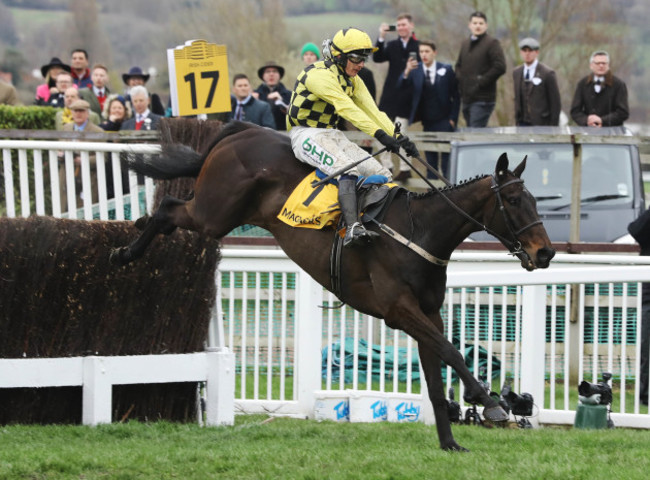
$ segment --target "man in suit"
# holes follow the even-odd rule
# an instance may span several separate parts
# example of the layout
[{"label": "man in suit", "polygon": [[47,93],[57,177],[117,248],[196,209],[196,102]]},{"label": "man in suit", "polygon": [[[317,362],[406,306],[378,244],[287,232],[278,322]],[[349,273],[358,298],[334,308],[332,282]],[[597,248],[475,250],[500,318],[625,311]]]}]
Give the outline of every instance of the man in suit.
[{"label": "man in suit", "polygon": [[538,61],[540,45],[536,39],[528,37],[519,42],[520,53],[524,63],[513,70],[513,74],[515,114],[515,121],[517,126],[558,126],[561,109],[561,100],[556,75],[553,69]]},{"label": "man in suit", "polygon": [[[431,131],[450,132],[455,130],[459,116],[460,102],[457,79],[451,65],[436,61],[437,50],[434,41],[421,40],[419,44],[419,54],[422,61],[418,62],[414,59],[409,59],[404,72],[400,75],[397,85],[398,89],[412,91],[408,120],[410,125],[420,119],[424,131]],[[440,173],[448,176],[448,154],[442,154]],[[426,153],[428,163],[437,168],[437,155],[433,152]],[[429,178],[436,177],[429,173]]]},{"label": "man in suit", "polygon": [[14,86],[1,80],[0,81],[0,105],[11,105],[16,106],[21,104],[18,99],[16,90]]},{"label": "man in suit", "polygon": [[80,98],[88,102],[91,110],[101,117],[104,106],[104,103],[110,92],[107,86],[108,80],[108,74],[107,67],[101,64],[97,64],[93,66],[91,77],[92,81],[92,85],[86,88],[80,89]]},{"label": "man in suit", "polygon": [[[412,16],[406,13],[402,13],[397,16],[396,24],[392,27],[385,23],[380,24],[379,36],[375,45],[377,49],[373,54],[373,61],[377,63],[388,62],[389,67],[383,87],[379,105],[380,110],[386,113],[393,122],[400,121],[404,133],[406,130],[411,99],[409,90],[397,89],[397,80],[404,70],[410,53],[413,52],[417,59],[419,42],[415,38],[413,33],[414,27]],[[399,161],[399,174],[395,175],[394,180],[399,181],[405,181],[411,176],[410,167],[403,162]],[[380,156],[380,160],[385,167],[392,170],[392,156],[388,153]],[[394,30],[399,38],[386,42],[385,39],[387,33]]]},{"label": "man in suit", "polygon": [[251,86],[248,77],[244,74],[236,74],[233,79],[233,85],[231,99],[232,110],[227,116],[227,120],[236,120],[245,121],[269,128],[276,129],[275,121],[269,103],[255,99],[251,94]]},{"label": "man in suit", "polygon": [[263,82],[255,91],[250,93],[258,100],[267,102],[271,108],[277,130],[282,131],[287,131],[286,118],[288,105],[291,98],[291,90],[288,90],[281,82],[285,72],[284,68],[271,60],[258,69],[258,76]]},{"label": "man in suit", "polygon": [[[79,99],[75,101],[70,105],[73,121],[63,125],[63,131],[72,132],[70,131],[89,133],[103,133],[104,131],[99,127],[91,122],[89,118],[89,112],[90,106],[87,101]],[[61,211],[64,212],[68,210],[67,195],[66,170],[65,163],[62,152],[60,155],[59,178],[59,182],[61,206]],[[83,187],[81,179],[81,157],[79,153],[75,151],[74,158],[74,169],[75,191],[77,202],[87,198],[87,194],[83,191]],[[96,203],[98,199],[97,181],[96,158],[94,154],[89,155],[91,183],[91,197],[92,203]],[[71,218],[76,218],[73,214]]]},{"label": "man in suit", "polygon": [[149,108],[149,94],[146,88],[142,85],[137,85],[130,90],[131,100],[134,111],[134,116],[122,123],[120,130],[157,130],[162,117],[151,112]]},{"label": "man in suit", "polygon": [[590,57],[590,68],[592,73],[583,78],[578,82],[571,106],[571,118],[580,126],[602,127],[621,126],[629,116],[628,94],[626,84],[619,78],[613,75],[610,69],[610,57],[606,51],[596,51]]}]

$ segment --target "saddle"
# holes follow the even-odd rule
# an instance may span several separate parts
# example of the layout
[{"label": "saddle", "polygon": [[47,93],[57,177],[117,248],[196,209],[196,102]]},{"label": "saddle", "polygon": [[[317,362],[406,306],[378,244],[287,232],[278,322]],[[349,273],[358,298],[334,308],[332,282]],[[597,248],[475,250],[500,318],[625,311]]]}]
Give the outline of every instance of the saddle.
[{"label": "saddle", "polygon": [[[330,256],[330,271],[332,291],[337,297],[341,297],[341,280],[340,267],[343,248],[344,227],[342,223],[342,217],[338,202],[338,184],[334,180],[314,188],[312,184],[327,176],[322,172],[315,170],[304,178],[288,198],[277,217],[286,224],[298,228],[322,229],[330,226],[336,230]],[[388,207],[398,193],[404,189],[393,183],[383,183],[377,178],[370,177],[363,180],[357,187],[357,200],[358,210],[361,214],[361,222],[366,223],[372,222],[381,223]]]},{"label": "saddle", "polygon": [[[338,183],[333,180],[323,185],[313,188],[312,184],[327,176],[322,172],[315,170],[304,178],[293,191],[276,217],[291,227],[321,229],[328,227],[336,228],[340,221],[341,213],[338,203]],[[382,213],[386,203],[391,201],[400,189],[396,184],[388,183],[378,183],[377,179],[370,177],[365,179],[357,188],[357,195],[358,209],[362,214],[362,220],[365,224]]]}]

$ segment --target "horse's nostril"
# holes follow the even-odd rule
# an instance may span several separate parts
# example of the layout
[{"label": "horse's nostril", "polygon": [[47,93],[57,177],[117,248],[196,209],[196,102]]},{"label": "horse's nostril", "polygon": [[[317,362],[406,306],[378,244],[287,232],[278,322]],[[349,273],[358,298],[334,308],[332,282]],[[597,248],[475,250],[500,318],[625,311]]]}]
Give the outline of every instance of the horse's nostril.
[{"label": "horse's nostril", "polygon": [[548,266],[550,261],[555,255],[555,250],[547,247],[542,247],[537,253],[538,264],[541,266]]}]

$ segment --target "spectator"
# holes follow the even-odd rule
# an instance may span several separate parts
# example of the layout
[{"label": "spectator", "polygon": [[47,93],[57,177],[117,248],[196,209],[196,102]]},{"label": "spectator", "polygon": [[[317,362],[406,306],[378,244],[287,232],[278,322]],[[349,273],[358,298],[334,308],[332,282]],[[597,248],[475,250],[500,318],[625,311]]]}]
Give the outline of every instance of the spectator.
[{"label": "spectator", "polygon": [[286,117],[288,105],[291,98],[291,91],[286,88],[280,81],[284,75],[285,71],[283,67],[271,61],[258,69],[258,77],[264,82],[251,94],[256,98],[270,104],[277,130],[283,131],[287,129],[286,121]]},{"label": "spectator", "polygon": [[132,104],[134,112],[132,117],[124,121],[121,126],[120,130],[156,130],[160,122],[161,116],[153,113],[149,108],[149,94],[145,86],[139,85],[133,87],[130,91]]},{"label": "spectator", "polygon": [[[649,396],[650,328],[650,283],[644,282],[642,288],[642,308],[640,350],[640,400],[643,405],[648,405]],[[640,255],[650,255],[650,210],[646,210],[634,221],[628,225],[628,231],[640,246]]]},{"label": "spectator", "polygon": [[110,92],[109,88],[106,85],[108,81],[108,72],[107,67],[101,64],[97,64],[93,66],[91,77],[92,81],[92,85],[87,88],[80,89],[80,97],[88,102],[92,111],[101,116],[104,106],[105,101]]},{"label": "spectator", "polygon": [[[411,100],[411,92],[405,89],[397,89],[397,81],[404,70],[410,53],[414,54],[418,60],[419,43],[413,34],[414,26],[412,15],[405,13],[397,15],[395,29],[399,38],[386,42],[385,40],[386,34],[392,30],[387,23],[382,23],[379,28],[379,35],[375,45],[377,49],[372,56],[375,63],[389,62],[389,67],[383,87],[379,105],[380,110],[384,111],[393,122],[400,122],[403,133],[407,130],[409,111]],[[399,174],[395,176],[395,181],[403,181],[411,176],[410,167],[403,162],[399,161]],[[384,166],[392,170],[392,156],[388,152],[379,157]]]},{"label": "spectator", "polygon": [[[345,167],[349,167],[347,171],[339,177],[339,204],[347,228],[343,243],[344,247],[364,244],[379,236],[376,232],[367,230],[360,221],[357,206],[356,187],[359,176],[381,175],[390,180],[391,174],[357,145],[349,140],[338,128],[340,118],[347,120],[360,130],[373,137],[392,151],[398,151],[401,144],[410,155],[417,154],[417,149],[406,137],[394,138],[394,127],[390,120],[377,106],[370,96],[364,83],[356,77],[368,57],[375,49],[369,36],[364,32],[355,28],[347,28],[336,33],[332,40],[327,40],[323,50],[325,59],[308,66],[298,75],[287,116],[287,122],[293,150],[298,159],[321,170],[326,174],[332,174]],[[368,159],[356,165],[359,160]]]},{"label": "spectator", "polygon": [[[422,40],[419,45],[419,54],[422,61],[418,63],[416,59],[409,59],[405,69],[398,81],[398,88],[413,91],[408,120],[410,125],[419,119],[422,123],[424,131],[450,132],[455,130],[457,124],[460,107],[460,101],[457,80],[451,65],[436,61],[437,50],[434,41]],[[446,177],[449,173],[448,156],[446,152],[442,157],[442,164],[439,172]],[[437,168],[437,155],[433,152],[426,152],[427,161],[432,167]],[[435,178],[429,171],[428,178]]]},{"label": "spectator", "polygon": [[122,124],[127,119],[132,117],[132,112],[130,104],[128,104],[123,96],[115,94],[111,94],[106,101],[102,114],[103,121],[99,126],[105,131],[119,131]]},{"label": "spectator", "polygon": [[10,105],[15,106],[22,105],[18,99],[16,90],[14,86],[1,80],[0,81],[0,105]]},{"label": "spectator", "polygon": [[82,49],[74,49],[71,54],[71,72],[74,84],[80,89],[92,87],[91,73],[89,68],[89,58],[86,50]]},{"label": "spectator", "polygon": [[[122,74],[122,79],[126,86],[124,93],[124,97],[129,105],[131,104],[130,89],[135,86],[140,85],[144,86],[148,81],[150,77],[150,74],[145,74],[140,67],[136,66],[130,68],[129,72]],[[150,93],[150,108],[153,113],[157,115],[164,116],[165,114],[165,109],[159,96],[154,93]]]},{"label": "spectator", "polygon": [[318,47],[313,43],[309,42],[304,45],[301,50],[301,57],[305,65],[306,66],[311,64],[319,60],[320,60],[320,53]]},{"label": "spectator", "polygon": [[243,74],[236,74],[233,79],[233,85],[231,99],[232,110],[228,115],[227,121],[234,120],[247,121],[259,125],[271,128],[276,129],[274,118],[269,104],[260,100],[255,99],[251,94],[251,87],[250,82],[247,76]]},{"label": "spectator", "polygon": [[[55,126],[56,130],[62,131],[65,124],[71,123],[73,121],[72,112],[69,107],[76,101],[80,99],[78,88],[73,86],[66,89],[64,96],[64,108],[56,112],[55,119]],[[100,117],[95,112],[89,111],[89,118],[92,124],[98,125],[100,122]]]},{"label": "spectator", "polygon": [[[89,120],[90,105],[84,100],[78,99],[70,105],[73,121],[63,126],[63,131],[70,131],[96,133],[101,133],[104,131]],[[61,212],[68,211],[66,175],[65,161],[61,160],[59,168],[59,180],[61,207]],[[75,191],[78,201],[86,198],[86,192],[84,192],[81,177],[81,156],[77,151],[74,155],[75,173]],[[96,203],[98,198],[97,189],[97,182],[96,159],[94,153],[89,156],[91,183],[91,199],[92,203]],[[62,152],[58,154],[62,160],[64,156]]]},{"label": "spectator", "polygon": [[63,71],[57,75],[55,87],[50,91],[50,97],[46,105],[56,108],[64,108],[64,99],[65,91],[73,85],[72,79],[71,75],[67,72]]},{"label": "spectator", "polygon": [[458,79],[462,103],[463,116],[468,127],[486,127],[496,104],[496,87],[497,81],[506,71],[505,56],[499,41],[495,38],[486,33],[488,26],[486,14],[477,11],[471,14],[469,23],[470,37],[463,41],[456,64],[455,72]]},{"label": "spectator", "polygon": [[519,42],[520,54],[525,63],[513,70],[513,77],[515,105],[515,121],[517,126],[530,126],[534,125],[551,126],[558,126],[561,109],[561,102],[559,88],[554,70],[538,61],[540,46],[539,42],[533,38],[526,38]]},{"label": "spectator", "polygon": [[41,73],[46,82],[37,87],[34,104],[39,105],[47,105],[51,94],[51,90],[56,88],[56,77],[62,72],[71,72],[71,67],[65,64],[57,57],[52,57],[49,63],[42,66],[41,69]]},{"label": "spectator", "polygon": [[594,127],[613,126],[622,126],[624,121],[629,117],[628,95],[626,84],[620,79],[612,74],[610,67],[610,57],[606,51],[595,51],[590,58],[590,68],[592,73],[583,78],[578,83],[574,95],[571,107],[571,116],[577,125]]}]

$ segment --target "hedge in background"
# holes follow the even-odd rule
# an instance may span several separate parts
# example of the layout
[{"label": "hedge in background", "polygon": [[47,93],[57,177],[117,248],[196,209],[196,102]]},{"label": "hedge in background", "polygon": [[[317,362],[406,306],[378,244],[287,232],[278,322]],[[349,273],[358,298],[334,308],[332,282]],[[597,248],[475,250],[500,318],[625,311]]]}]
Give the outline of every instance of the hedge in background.
[{"label": "hedge in background", "polygon": [[0,129],[14,129],[37,130],[55,130],[55,119],[57,108],[38,106],[14,106],[0,105]]},{"label": "hedge in background", "polygon": [[[115,267],[108,262],[111,248],[128,244],[139,234],[132,222],[70,220],[33,216],[27,219],[0,218],[0,358],[21,358],[99,355],[134,355],[196,352],[203,350],[215,297],[215,270],[219,259],[218,242],[188,231],[176,231],[172,235],[155,239],[142,259],[123,267]],[[187,420],[195,420],[196,384],[184,383],[152,386],[138,385],[113,387],[113,421],[125,418]],[[77,387],[60,388],[0,390],[0,423],[79,423],[81,419],[81,389]]]}]

